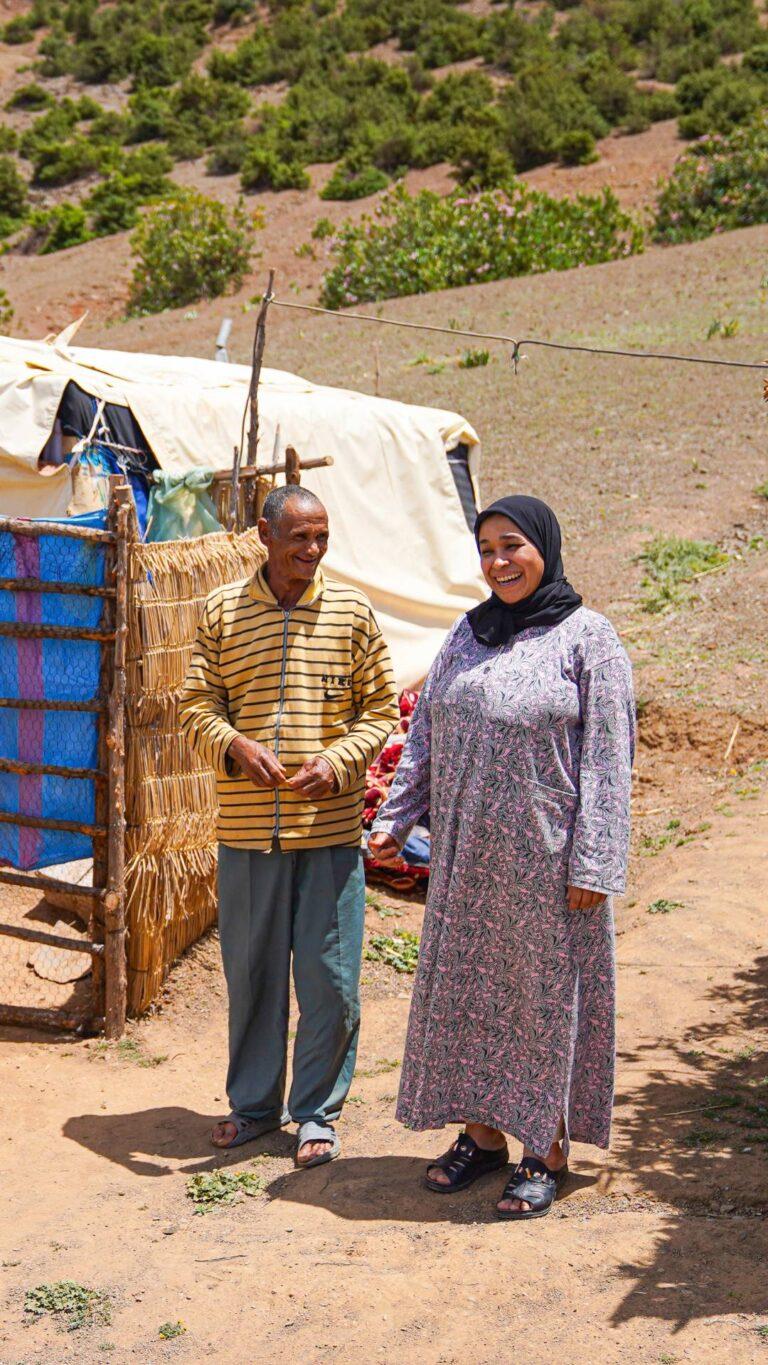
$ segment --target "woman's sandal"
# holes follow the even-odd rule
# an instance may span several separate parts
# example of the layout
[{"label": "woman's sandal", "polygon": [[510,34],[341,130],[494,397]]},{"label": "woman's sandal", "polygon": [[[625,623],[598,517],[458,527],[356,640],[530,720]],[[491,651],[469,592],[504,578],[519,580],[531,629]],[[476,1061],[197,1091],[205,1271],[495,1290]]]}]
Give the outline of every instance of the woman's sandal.
[{"label": "woman's sandal", "polygon": [[501,1220],[524,1220],[542,1217],[548,1213],[568,1175],[567,1161],[558,1171],[551,1171],[544,1162],[534,1157],[522,1159],[516,1167],[506,1185],[499,1202],[516,1199],[528,1203],[530,1207],[526,1210],[503,1210],[496,1206],[497,1217]]},{"label": "woman's sandal", "polygon": [[[508,1164],[509,1154],[506,1142],[502,1148],[494,1150],[483,1149],[466,1133],[461,1133],[450,1149],[434,1161],[430,1162],[424,1180],[425,1185],[430,1191],[442,1194],[455,1192],[469,1187],[479,1177],[496,1171]],[[448,1175],[448,1183],[438,1182],[427,1173],[436,1166]]]}]

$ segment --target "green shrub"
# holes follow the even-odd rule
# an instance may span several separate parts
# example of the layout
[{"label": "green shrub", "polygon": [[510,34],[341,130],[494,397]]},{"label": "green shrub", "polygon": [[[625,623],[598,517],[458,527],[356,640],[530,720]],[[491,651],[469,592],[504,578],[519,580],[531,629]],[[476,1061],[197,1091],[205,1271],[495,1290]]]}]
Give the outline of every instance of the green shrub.
[{"label": "green shrub", "polygon": [[592,133],[585,129],[573,129],[562,134],[557,143],[557,150],[558,158],[564,165],[583,165],[591,163],[598,159],[596,148],[595,139]]},{"label": "green shrub", "polygon": [[18,45],[28,42],[34,35],[35,28],[27,15],[17,15],[3,25],[0,31],[0,37],[4,43],[11,45]]},{"label": "green shrub", "polygon": [[721,67],[685,76],[678,84],[676,94],[682,112],[678,122],[681,136],[690,139],[697,138],[711,132],[727,133],[737,125],[749,122],[763,105],[768,91],[768,84],[755,75],[747,78],[727,68]]},{"label": "green shrub", "polygon": [[241,175],[241,186],[243,190],[264,190],[306,189],[310,186],[310,180],[299,159],[283,159],[274,148],[264,143],[258,143],[249,148],[242,164]]},{"label": "green shrub", "polygon": [[506,124],[506,145],[518,170],[528,169],[556,158],[561,137],[572,130],[586,130],[596,137],[606,136],[610,127],[574,78],[550,60],[522,69],[515,84],[505,91],[500,102]]},{"label": "green shrub", "polygon": [[0,215],[6,218],[19,220],[23,218],[27,207],[27,184],[16,163],[12,158],[3,154],[0,158]]},{"label": "green shrub", "polygon": [[55,100],[49,91],[39,84],[32,82],[19,87],[6,103],[5,108],[10,109],[17,108],[31,110],[41,110],[55,104]]},{"label": "green shrub", "polygon": [[48,210],[36,210],[31,214],[30,221],[31,230],[30,242],[35,248],[38,254],[49,254],[90,240],[92,234],[88,227],[86,211],[82,206],[70,203],[62,203]]},{"label": "green shrub", "polygon": [[19,136],[15,129],[6,124],[0,124],[0,153],[4,154],[17,151],[19,146]]},{"label": "green shrub", "polygon": [[54,187],[71,183],[99,169],[103,163],[100,150],[84,137],[76,136],[71,140],[60,145],[48,144],[39,148],[34,160],[34,174],[33,183],[38,186]]},{"label": "green shrub", "polygon": [[241,203],[230,213],[222,203],[188,191],[176,199],[149,212],[132,234],[131,245],[136,259],[131,285],[129,305],[132,313],[153,313],[206,298],[216,298],[240,286],[248,266],[253,246],[253,227],[261,225],[254,215],[246,213]]},{"label": "green shrub", "polygon": [[237,173],[241,170],[250,146],[252,145],[251,140],[240,128],[232,132],[224,135],[221,140],[215,143],[206,163],[208,173],[212,175],[225,175]]},{"label": "green shrub", "polygon": [[153,202],[175,191],[166,174],[174,163],[163,147],[147,147],[126,156],[118,169],[97,185],[85,201],[90,217],[90,227],[93,235],[102,236],[134,227],[137,223],[139,206]]},{"label": "green shrub", "polygon": [[320,199],[349,201],[367,197],[386,187],[390,178],[361,154],[350,154],[339,163],[332,175],[320,193]]},{"label": "green shrub", "polygon": [[768,119],[764,116],[751,125],[737,129],[725,136],[714,134],[702,140],[686,151],[678,161],[656,204],[653,231],[655,240],[674,243],[704,238],[714,232],[768,221]]},{"label": "green shrub", "polygon": [[313,240],[325,240],[333,236],[335,231],[334,224],[326,217],[321,217],[315,224],[314,228],[312,229],[311,236]]},{"label": "green shrub", "polygon": [[642,249],[642,230],[620,207],[610,190],[596,197],[579,196],[575,201],[559,200],[515,182],[505,191],[497,190],[466,197],[457,191],[444,199],[428,190],[411,197],[400,184],[388,192],[371,216],[356,224],[346,222],[339,230],[331,247],[336,262],[324,277],[322,291],[323,304],[334,308],[371,300],[418,293],[619,258]]},{"label": "green shrub", "polygon": [[15,315],[15,311],[4,288],[0,288],[0,329],[4,332],[8,331]]},{"label": "green shrub", "polygon": [[654,538],[636,558],[646,569],[640,584],[644,590],[643,609],[652,614],[658,614],[688,601],[685,586],[701,575],[728,564],[728,555],[712,542],[690,540],[674,536],[659,535]]}]

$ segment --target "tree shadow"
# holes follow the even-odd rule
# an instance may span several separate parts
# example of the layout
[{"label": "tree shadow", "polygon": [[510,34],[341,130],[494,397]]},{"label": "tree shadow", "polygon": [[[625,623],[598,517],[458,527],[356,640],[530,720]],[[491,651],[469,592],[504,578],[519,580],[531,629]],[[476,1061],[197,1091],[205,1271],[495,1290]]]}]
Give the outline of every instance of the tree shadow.
[{"label": "tree shadow", "polygon": [[[661,1318],[676,1323],[678,1329],[695,1317],[768,1312],[768,1277],[765,1273],[768,1233],[763,1216],[768,1202],[768,1057],[756,1044],[766,1038],[766,999],[768,995],[768,955],[738,973],[732,983],[715,987],[706,996],[717,1008],[712,1020],[691,1026],[680,1039],[650,1043],[622,1055],[625,1066],[643,1061],[647,1054],[660,1060],[637,1087],[625,1087],[616,1102],[630,1111],[619,1123],[614,1159],[643,1193],[667,1206],[665,1223],[648,1264],[623,1264],[618,1272],[633,1284],[612,1319],[615,1326],[636,1317]],[[752,1042],[742,1048],[725,1046],[723,1040],[731,1029],[751,1035]]]}]

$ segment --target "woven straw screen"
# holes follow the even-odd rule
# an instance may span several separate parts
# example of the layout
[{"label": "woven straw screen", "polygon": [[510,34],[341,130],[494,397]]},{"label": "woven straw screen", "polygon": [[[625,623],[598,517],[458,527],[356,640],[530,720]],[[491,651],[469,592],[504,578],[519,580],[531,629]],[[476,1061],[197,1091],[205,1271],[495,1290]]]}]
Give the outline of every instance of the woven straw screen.
[{"label": "woven straw screen", "polygon": [[130,563],[126,757],[126,908],[128,931],[128,1009],[135,1014],[145,1011],[159,994],[171,963],[215,922],[217,910],[216,885],[216,787],[214,773],[193,754],[178,727],[177,705],[206,595],[220,585],[251,575],[265,555],[256,530],[237,535],[213,534],[191,541],[131,545]]}]

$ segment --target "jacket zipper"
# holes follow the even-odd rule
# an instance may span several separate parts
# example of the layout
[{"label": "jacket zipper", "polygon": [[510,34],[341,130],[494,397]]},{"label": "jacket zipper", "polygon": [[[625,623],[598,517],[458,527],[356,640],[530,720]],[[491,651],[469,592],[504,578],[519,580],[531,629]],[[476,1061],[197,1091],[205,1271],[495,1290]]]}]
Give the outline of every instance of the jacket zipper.
[{"label": "jacket zipper", "polygon": [[[285,694],[285,686],[287,666],[287,645],[290,610],[284,610],[284,617],[280,685],[278,705],[275,723],[275,729],[274,746],[275,756],[279,758],[280,727],[284,708]],[[275,822],[273,832],[273,839],[279,843],[279,817],[280,813],[279,798],[279,788],[275,788]]]}]

